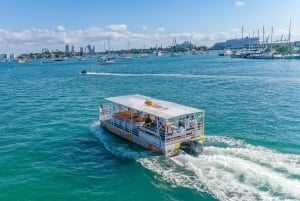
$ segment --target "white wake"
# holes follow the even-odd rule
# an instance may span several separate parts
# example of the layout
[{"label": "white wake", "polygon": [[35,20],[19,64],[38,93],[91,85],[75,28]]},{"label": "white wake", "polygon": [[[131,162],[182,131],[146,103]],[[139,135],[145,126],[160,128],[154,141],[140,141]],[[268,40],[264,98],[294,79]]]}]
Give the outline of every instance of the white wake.
[{"label": "white wake", "polygon": [[189,78],[216,79],[224,79],[245,80],[257,80],[257,79],[266,81],[279,80],[285,81],[288,80],[294,82],[299,83],[299,79],[294,77],[276,77],[260,76],[250,75],[252,76],[246,75],[225,75],[223,74],[219,75],[195,74],[191,74],[171,73],[120,73],[100,72],[86,72],[86,75],[98,76],[102,76],[127,77],[170,77],[185,78]]},{"label": "white wake", "polygon": [[[157,173],[163,179],[178,186],[183,186],[210,193],[220,200],[300,200],[300,182],[299,178],[300,172],[300,155],[282,154],[266,148],[247,144],[241,141],[226,137],[212,136],[207,138],[208,142],[222,143],[222,147],[214,146],[204,146],[204,154],[196,158],[186,154],[182,154],[170,159],[185,170],[178,171],[178,167],[174,166],[170,166],[165,169],[159,161],[159,157],[153,158],[147,158],[139,159],[139,162],[145,167]],[[186,170],[194,174],[188,176]]]},{"label": "white wake", "polygon": [[100,128],[99,123],[97,123],[92,126],[91,130],[103,143],[107,150],[118,156],[131,158],[137,161],[144,167],[156,173],[156,179],[162,180],[168,182],[173,186],[177,186],[191,188],[202,192],[206,192],[223,201],[262,200],[300,200],[300,155],[284,154],[263,147],[250,145],[242,141],[231,138],[219,136],[208,136],[206,140],[206,145],[204,148],[204,153],[198,157],[193,157],[184,153],[172,158],[167,158],[164,156],[154,156],[150,151],[135,151],[128,147],[126,143],[120,145],[110,136],[104,133]]}]

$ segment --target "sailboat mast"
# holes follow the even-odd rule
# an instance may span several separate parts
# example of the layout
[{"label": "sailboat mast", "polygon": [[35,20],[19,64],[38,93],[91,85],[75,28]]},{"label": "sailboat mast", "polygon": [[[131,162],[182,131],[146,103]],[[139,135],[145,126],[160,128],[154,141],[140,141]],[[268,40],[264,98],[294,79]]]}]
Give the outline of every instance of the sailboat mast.
[{"label": "sailboat mast", "polygon": [[289,30],[288,41],[290,44],[291,32],[291,17],[290,19]]},{"label": "sailboat mast", "polygon": [[242,41],[243,39],[243,25],[242,27]]},{"label": "sailboat mast", "polygon": [[290,40],[291,36],[291,17],[290,19],[289,30],[288,43],[288,48],[289,46],[288,50],[289,48],[289,53],[291,53],[291,44]]},{"label": "sailboat mast", "polygon": [[273,31],[273,27],[272,25],[271,34],[271,52],[272,50],[272,43]]},{"label": "sailboat mast", "polygon": [[259,28],[257,31],[258,36],[257,34],[258,40],[258,45],[260,49],[261,46],[260,41],[260,37]]},{"label": "sailboat mast", "polygon": [[264,36],[265,32],[264,29],[264,25],[263,27],[263,45],[265,45],[265,40]]}]

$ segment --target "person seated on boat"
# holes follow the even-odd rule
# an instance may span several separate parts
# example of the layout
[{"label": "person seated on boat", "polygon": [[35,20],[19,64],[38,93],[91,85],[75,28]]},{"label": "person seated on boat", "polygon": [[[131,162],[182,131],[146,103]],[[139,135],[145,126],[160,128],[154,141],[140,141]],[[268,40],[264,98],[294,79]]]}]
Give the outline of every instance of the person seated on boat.
[{"label": "person seated on boat", "polygon": [[145,126],[151,126],[152,122],[152,119],[151,119],[149,114],[148,114],[145,120]]},{"label": "person seated on boat", "polygon": [[138,118],[138,112],[134,111],[131,111],[133,115],[133,118]]},{"label": "person seated on boat", "polygon": [[104,113],[104,108],[102,104],[101,103],[99,110],[100,114],[103,115]]},{"label": "person seated on boat", "polygon": [[178,124],[178,128],[180,128],[180,129],[185,127],[184,119],[182,118],[180,118]]},{"label": "person seated on boat", "polygon": [[189,121],[189,116],[187,115],[184,121],[185,125],[184,127],[185,129],[189,129],[190,127],[190,121],[189,123],[190,119]]},{"label": "person seated on boat", "polygon": [[141,111],[137,111],[137,117],[140,118],[144,116],[143,112]]},{"label": "person seated on boat", "polygon": [[167,131],[166,129],[167,134],[173,134],[173,127],[171,122],[167,122],[166,125]]},{"label": "person seated on boat", "polygon": [[195,118],[194,117],[193,115],[190,121],[190,127],[193,128],[195,127],[196,123],[197,123]]}]

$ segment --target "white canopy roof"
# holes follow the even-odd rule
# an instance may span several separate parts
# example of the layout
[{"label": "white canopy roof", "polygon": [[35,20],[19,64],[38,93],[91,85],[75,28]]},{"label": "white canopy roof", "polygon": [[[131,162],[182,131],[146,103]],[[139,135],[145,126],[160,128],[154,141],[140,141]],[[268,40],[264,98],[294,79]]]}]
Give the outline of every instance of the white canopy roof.
[{"label": "white canopy roof", "polygon": [[[199,109],[182,105],[171,102],[161,100],[149,97],[144,96],[137,94],[133,94],[135,95],[128,95],[122,96],[105,98],[109,101],[115,103],[134,109],[159,117],[164,119],[168,119],[180,116],[185,115],[191,114],[199,112],[203,112],[205,111]],[[153,104],[155,105],[149,105],[145,103],[146,100],[150,100],[155,103]]]}]

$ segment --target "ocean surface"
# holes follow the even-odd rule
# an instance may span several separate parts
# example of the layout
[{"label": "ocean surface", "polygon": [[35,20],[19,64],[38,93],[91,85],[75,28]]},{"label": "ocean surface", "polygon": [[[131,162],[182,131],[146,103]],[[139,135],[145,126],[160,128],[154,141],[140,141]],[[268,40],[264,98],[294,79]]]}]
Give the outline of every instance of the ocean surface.
[{"label": "ocean surface", "polygon": [[[102,65],[93,58],[89,58],[85,61],[70,59],[61,62],[47,63],[33,61],[23,64],[11,63],[0,63],[0,201],[67,201],[72,200],[101,201],[105,200],[126,201],[180,201],[219,200],[223,201],[262,200],[300,200],[300,60],[250,60],[219,57],[216,52],[203,55],[187,55],[175,58],[164,55],[160,57],[139,58],[110,65]],[[98,108],[105,97],[137,93],[200,108],[206,110],[205,129],[206,139],[203,155],[196,158],[184,154],[169,159],[111,135],[100,127],[98,119]],[[88,71],[87,75],[79,74],[84,68]]]}]

